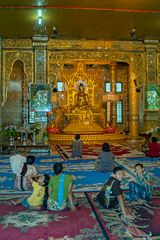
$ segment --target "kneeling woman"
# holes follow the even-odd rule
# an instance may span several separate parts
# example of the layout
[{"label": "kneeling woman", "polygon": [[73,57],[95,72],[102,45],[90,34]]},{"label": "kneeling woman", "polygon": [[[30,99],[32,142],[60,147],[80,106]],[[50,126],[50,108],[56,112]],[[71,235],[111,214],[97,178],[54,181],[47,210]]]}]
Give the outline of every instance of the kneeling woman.
[{"label": "kneeling woman", "polygon": [[63,169],[63,165],[60,163],[55,163],[53,167],[54,173],[55,175],[50,179],[48,187],[48,192],[49,196],[48,201],[48,207],[46,207],[50,210],[57,210],[55,211],[66,209],[64,208],[68,207],[72,210],[75,210],[75,207],[73,203],[73,196],[72,192],[73,186],[73,179],[71,175],[63,173],[62,171]]}]

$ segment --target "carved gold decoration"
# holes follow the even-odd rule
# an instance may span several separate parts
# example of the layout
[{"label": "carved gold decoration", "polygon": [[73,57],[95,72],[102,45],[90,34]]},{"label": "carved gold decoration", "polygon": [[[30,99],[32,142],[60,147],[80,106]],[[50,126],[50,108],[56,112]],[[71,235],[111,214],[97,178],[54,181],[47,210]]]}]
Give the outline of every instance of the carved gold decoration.
[{"label": "carved gold decoration", "polygon": [[44,82],[45,84],[46,80],[46,50],[42,48],[38,47],[35,50],[35,81],[36,83],[40,82],[40,83]]},{"label": "carved gold decoration", "polygon": [[[136,79],[138,86],[143,86],[144,74],[142,70],[145,68],[145,64],[143,50],[144,52],[144,45],[140,43],[132,44],[126,42],[122,43],[115,42],[111,42],[107,43],[101,42],[96,43],[91,41],[89,46],[89,42],[85,43],[82,41],[78,42],[73,42],[67,41],[65,45],[57,41],[55,46],[55,42],[49,42],[48,49],[49,50],[48,55],[48,65],[49,73],[53,66],[57,65],[61,70],[63,67],[63,63],[69,64],[73,64],[75,69],[78,62],[84,65],[91,64],[96,64],[101,65],[110,64],[113,62],[124,62],[129,64],[127,66],[134,65],[134,71],[135,75],[134,79]],[[127,124],[129,120],[128,117],[129,115],[127,114],[129,107],[127,103],[128,101],[127,96],[128,88],[126,87],[126,92],[121,97],[117,98],[117,100],[121,98],[124,102],[124,119],[126,120]],[[70,96],[66,106],[66,100],[62,101],[62,104],[66,109],[68,105],[74,105],[74,98],[72,92],[72,85],[70,89],[69,81],[63,80],[69,84],[67,86],[68,90],[68,95]],[[63,72],[63,75],[58,73],[56,74],[55,78],[60,79],[65,79],[65,74],[63,70],[60,71]],[[68,77],[73,75],[74,69],[72,69],[65,72]],[[126,72],[127,79],[125,76],[126,81],[124,86],[128,86],[128,77]],[[85,75],[83,72],[83,76],[87,79],[88,73]],[[74,83],[71,77],[70,78],[70,83]],[[78,50],[82,47],[81,51],[76,51],[76,46]],[[103,75],[100,71],[99,78]],[[90,47],[90,52],[86,49]],[[53,51],[55,47],[56,51]],[[113,106],[113,111],[115,108]],[[57,48],[57,44],[58,46],[58,51]],[[101,83],[104,81],[100,81]]]},{"label": "carved gold decoration", "polygon": [[[97,123],[99,118],[99,123],[103,121],[102,125],[104,125],[104,117],[102,117],[103,113],[101,108],[102,100],[95,102],[95,89],[99,87],[101,68],[96,68],[98,69],[92,71],[88,70],[87,65],[82,62],[77,61],[72,64],[67,64],[69,65],[64,64],[59,75],[60,79],[64,82],[65,86],[65,91],[61,95],[59,99],[61,109],[66,117],[69,124],[62,130],[65,132],[71,132],[84,131],[82,132],[90,131],[94,132],[103,131],[103,128]],[[55,111],[53,108],[53,112]]]},{"label": "carved gold decoration", "polygon": [[[3,102],[6,100],[8,83],[14,62],[18,60],[22,61],[24,65],[25,77],[26,80],[25,85],[34,81],[34,73],[36,81],[42,81],[55,84],[59,80],[65,82],[66,86],[66,91],[62,92],[59,101],[62,107],[62,115],[66,113],[66,118],[73,119],[75,118],[79,121],[89,118],[89,121],[95,123],[100,122],[99,127],[104,127],[104,115],[102,106],[105,101],[100,97],[105,94],[103,90],[105,79],[113,79],[109,70],[100,66],[108,65],[109,66],[113,63],[123,62],[129,64],[123,68],[116,66],[115,77],[116,81],[122,81],[124,92],[119,98],[123,101],[123,109],[124,107],[123,117],[124,121],[121,125],[122,129],[129,125],[130,127],[131,136],[136,138],[138,134],[138,97],[134,81],[135,80],[138,88],[142,88],[146,83],[151,82],[160,83],[160,44],[156,41],[146,41],[143,43],[139,41],[93,41],[77,40],[73,41],[51,40],[48,41],[48,38],[34,38],[32,39],[2,39],[2,98]],[[81,78],[87,87],[85,90],[88,95],[88,101],[90,105],[85,113],[83,109],[75,108],[76,103],[75,96],[77,92],[75,85]],[[90,69],[86,67],[91,64],[96,68]],[[128,101],[128,92],[130,88],[130,101]],[[153,113],[150,119],[154,121]],[[34,60],[36,64],[34,69]],[[99,111],[99,115],[95,114]]]},{"label": "carved gold decoration", "polygon": [[[128,138],[127,137],[125,134],[113,133],[115,134],[107,134],[103,133],[105,134],[85,134],[81,135],[81,140],[82,138],[83,143],[100,143],[100,142],[104,143],[105,141],[109,141],[111,142],[117,140],[115,141],[120,141]],[[73,141],[74,135],[68,134],[49,134],[49,139],[57,144],[57,143],[62,144],[71,143]]]},{"label": "carved gold decoration", "polygon": [[7,96],[8,82],[10,78],[10,73],[11,75],[13,65],[16,60],[18,60],[22,61],[24,65],[24,70],[27,84],[28,83],[33,81],[33,52],[29,51],[14,51],[4,50],[3,53],[3,66],[2,79],[3,77],[2,84],[2,93],[3,105],[6,100]]},{"label": "carved gold decoration", "polygon": [[152,83],[157,81],[157,56],[156,58],[158,44],[158,40],[145,40],[146,48],[146,54],[147,70],[147,83],[152,82]]},{"label": "carved gold decoration", "polygon": [[25,48],[26,49],[31,48],[32,50],[32,40],[30,39],[3,39],[2,46],[4,48],[8,48],[12,49],[16,48],[17,49],[21,49]]},{"label": "carved gold decoration", "polygon": [[85,49],[93,50],[95,49],[104,51],[111,50],[116,51],[116,52],[120,50],[123,51],[132,51],[143,52],[144,50],[144,44],[140,43],[142,42],[137,42],[135,41],[134,43],[129,41],[122,41],[124,42],[118,41],[105,41],[83,40],[73,40],[69,41],[53,40],[49,40],[48,45],[48,49],[72,49],[72,50],[76,49],[87,50]]}]

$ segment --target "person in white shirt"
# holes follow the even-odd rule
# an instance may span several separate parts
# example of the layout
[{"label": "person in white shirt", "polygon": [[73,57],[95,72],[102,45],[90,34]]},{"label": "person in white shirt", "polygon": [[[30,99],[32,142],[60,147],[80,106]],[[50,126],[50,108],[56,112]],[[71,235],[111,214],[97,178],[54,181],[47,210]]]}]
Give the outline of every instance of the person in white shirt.
[{"label": "person in white shirt", "polygon": [[21,173],[24,163],[26,163],[26,157],[22,155],[18,154],[14,155],[10,157],[10,162],[13,174],[14,174],[16,175]]},{"label": "person in white shirt", "polygon": [[[13,167],[14,165],[13,172],[15,174],[16,174],[14,182],[14,186],[15,190],[22,191],[30,191],[32,190],[32,186],[31,184],[28,180],[27,176],[34,175],[38,174],[37,173],[37,171],[34,165],[33,164],[35,160],[35,157],[30,155],[26,157],[26,162],[24,162],[23,161],[24,160],[22,157],[22,162],[20,163],[19,164],[19,160],[18,160],[17,164],[19,165],[16,170],[15,164],[16,160],[15,158],[14,164],[12,163],[11,167]],[[19,159],[21,158],[17,158]],[[23,162],[23,165],[22,163]]]}]

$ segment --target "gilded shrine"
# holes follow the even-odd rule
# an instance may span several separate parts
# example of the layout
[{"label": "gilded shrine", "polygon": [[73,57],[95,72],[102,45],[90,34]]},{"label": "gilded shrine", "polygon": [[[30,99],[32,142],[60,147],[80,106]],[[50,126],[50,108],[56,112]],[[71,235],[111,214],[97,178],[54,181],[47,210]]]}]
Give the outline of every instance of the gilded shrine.
[{"label": "gilded shrine", "polygon": [[[155,41],[138,42],[104,41],[92,41],[84,40],[68,41],[48,39],[48,36],[37,36],[29,40],[19,39],[5,39],[1,40],[3,69],[2,70],[2,102],[1,111],[6,117],[2,119],[2,126],[15,121],[15,115],[19,116],[16,120],[16,126],[28,125],[40,120],[41,129],[52,129],[53,131],[49,133],[49,140],[56,142],[71,141],[76,133],[80,133],[84,142],[97,141],[105,142],[103,141],[128,138],[133,139],[138,139],[139,133],[148,131],[156,127],[158,119],[157,109],[153,111],[144,109],[143,100],[143,92],[145,84],[159,84],[159,80],[155,78],[155,71],[157,71],[157,76],[159,76],[160,57],[159,56],[160,49],[159,44]],[[52,88],[52,111],[48,112],[34,113],[30,111],[30,94],[28,91],[30,84],[49,84]],[[157,57],[157,69],[153,68],[151,63],[156,61]],[[15,104],[22,106],[23,112],[20,108],[15,108]]]},{"label": "gilded shrine", "polygon": [[[51,121],[50,122],[50,126],[54,128],[55,127],[63,133],[59,137],[61,140],[65,138],[67,140],[71,138],[71,134],[73,135],[77,133],[83,134],[82,138],[86,140],[92,140],[98,138],[104,141],[110,137],[111,139],[118,138],[127,138],[123,134],[119,134],[120,130],[116,129],[114,121],[115,116],[113,115],[115,102],[125,97],[126,93],[116,95],[115,93],[112,93],[105,95],[105,82],[100,79],[107,74],[111,75],[111,79],[115,73],[116,64],[111,63],[105,64],[87,64],[82,61],[78,61],[73,63],[63,65],[58,79],[56,87],[60,81],[62,85],[62,91],[58,92],[53,92],[52,102],[53,108],[52,112],[49,113]],[[50,135],[51,139],[54,138],[58,138],[58,135]],[[126,77],[124,84],[128,83],[127,82],[127,75]],[[106,129],[110,130],[110,132],[106,133]],[[113,133],[114,131],[114,135],[108,133]],[[115,66],[113,69],[112,65]]]}]

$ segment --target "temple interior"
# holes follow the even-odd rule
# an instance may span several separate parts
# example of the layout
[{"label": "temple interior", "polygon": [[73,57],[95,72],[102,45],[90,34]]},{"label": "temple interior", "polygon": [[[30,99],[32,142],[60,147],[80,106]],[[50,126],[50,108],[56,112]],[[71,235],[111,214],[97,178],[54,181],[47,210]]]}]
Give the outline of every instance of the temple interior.
[{"label": "temple interior", "polygon": [[[14,125],[18,128],[39,128],[39,134],[36,141],[42,144],[47,135],[49,141],[55,142],[71,141],[74,134],[80,133],[85,142],[96,141],[104,142],[105,140],[128,139],[132,142],[136,142],[143,134],[154,131],[159,124],[160,118],[159,112],[160,100],[159,78],[160,66],[158,25],[159,15],[154,3],[145,3],[143,7],[136,2],[130,3],[125,2],[121,4],[117,1],[113,3],[97,1],[84,3],[80,1],[76,3],[56,2],[48,1],[40,4],[32,1],[24,1],[22,5],[16,1],[6,1],[1,7],[1,30],[0,34],[1,56],[0,62],[1,70],[1,96],[0,119],[1,129],[9,125]],[[69,16],[70,9],[73,13]],[[142,11],[144,17],[140,17]]]},{"label": "temple interior", "polygon": [[[136,151],[144,151],[149,141],[155,136],[160,143],[160,4],[159,0],[113,0],[75,0],[6,0],[0,2],[0,130],[0,153],[3,159],[5,155],[9,156],[18,152],[22,154],[43,153],[54,155],[56,151],[61,154],[59,146],[65,145],[70,146],[76,134],[80,134],[83,143],[94,148],[104,143],[119,144],[130,147]],[[28,240],[71,239],[63,236],[65,238],[24,238]],[[134,233],[131,238],[102,238],[85,238],[89,239],[111,239],[115,240],[122,239],[142,239],[142,238],[133,238]],[[160,239],[160,233],[157,233],[157,238],[142,237],[144,239]],[[64,159],[69,159],[71,155],[63,155]],[[23,238],[9,238],[19,240]]]}]

